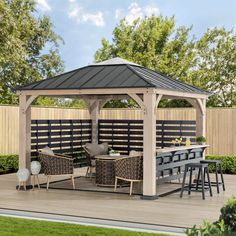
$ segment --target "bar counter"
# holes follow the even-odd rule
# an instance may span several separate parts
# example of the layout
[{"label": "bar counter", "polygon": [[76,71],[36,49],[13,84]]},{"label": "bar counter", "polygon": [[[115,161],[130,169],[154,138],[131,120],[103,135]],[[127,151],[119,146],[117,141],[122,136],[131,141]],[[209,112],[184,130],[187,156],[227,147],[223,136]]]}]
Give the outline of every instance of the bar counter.
[{"label": "bar counter", "polygon": [[204,154],[204,150],[210,145],[191,145],[189,146],[178,146],[162,148],[156,150],[157,155],[156,156],[156,175],[157,181],[158,183],[169,182],[169,181],[179,179],[183,177],[184,168],[185,164],[190,163],[198,162],[203,159]]}]

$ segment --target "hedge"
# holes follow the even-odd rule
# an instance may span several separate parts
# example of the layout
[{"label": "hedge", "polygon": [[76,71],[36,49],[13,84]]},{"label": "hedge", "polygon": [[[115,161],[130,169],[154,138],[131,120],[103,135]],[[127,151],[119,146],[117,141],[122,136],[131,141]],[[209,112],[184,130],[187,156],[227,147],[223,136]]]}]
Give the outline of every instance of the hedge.
[{"label": "hedge", "polygon": [[[18,155],[0,155],[0,175],[3,174],[12,173],[17,172],[18,168],[19,161],[18,160]],[[74,160],[75,167],[78,167],[85,166],[85,159],[80,156],[77,154],[76,158]],[[33,157],[32,160],[37,160],[37,157]]]},{"label": "hedge", "polygon": [[[228,174],[236,174],[236,156],[206,156],[206,159],[209,160],[221,160],[222,167],[223,173]],[[214,165],[210,165],[209,168],[210,173],[215,172],[215,168]]]},{"label": "hedge", "polygon": [[18,169],[18,155],[0,155],[0,174],[12,173],[17,171]]},{"label": "hedge", "polygon": [[[12,173],[17,171],[18,167],[18,155],[0,155],[0,174]],[[210,160],[214,159],[217,160],[221,160],[222,164],[223,173],[228,174],[236,174],[236,156],[206,156],[206,159]],[[83,158],[78,158],[74,161],[78,164],[80,164],[80,166],[82,166]],[[209,168],[210,172],[214,172],[214,166],[210,165]]]}]

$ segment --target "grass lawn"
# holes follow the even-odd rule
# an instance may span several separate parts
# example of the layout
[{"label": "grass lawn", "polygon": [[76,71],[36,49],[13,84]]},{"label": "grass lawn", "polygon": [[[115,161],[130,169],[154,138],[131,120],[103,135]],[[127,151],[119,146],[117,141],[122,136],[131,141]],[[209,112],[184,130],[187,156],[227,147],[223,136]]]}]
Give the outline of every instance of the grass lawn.
[{"label": "grass lawn", "polygon": [[92,236],[96,236],[100,235],[105,236],[163,236],[167,234],[160,234],[146,233],[130,231],[121,230],[113,229],[98,227],[87,226],[83,226],[76,224],[72,224],[55,222],[51,222],[35,220],[22,219],[9,217],[0,217],[0,235],[3,236],[52,236]]}]

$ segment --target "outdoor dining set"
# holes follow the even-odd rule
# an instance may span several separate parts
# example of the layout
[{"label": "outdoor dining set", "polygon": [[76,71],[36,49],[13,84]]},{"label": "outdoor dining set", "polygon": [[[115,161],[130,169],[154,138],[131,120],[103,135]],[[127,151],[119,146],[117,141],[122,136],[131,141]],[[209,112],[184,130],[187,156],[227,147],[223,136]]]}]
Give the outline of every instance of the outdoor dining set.
[{"label": "outdoor dining set", "polygon": [[[141,182],[143,178],[143,163],[142,154],[134,151],[129,154],[131,155],[120,155],[116,153],[112,154],[107,143],[95,144],[87,143],[83,148],[86,156],[87,164],[87,168],[86,177],[91,178],[95,175],[95,182],[97,186],[114,187],[116,189],[117,186],[127,186],[128,182],[130,183],[130,196],[132,193],[133,182]],[[61,175],[69,175],[72,181],[73,189],[75,189],[74,175],[73,158],[65,155],[55,154],[52,151],[48,146],[39,152],[39,159],[42,165],[43,172],[47,177],[47,189],[49,188],[50,180],[52,176]]]},{"label": "outdoor dining set", "polygon": [[[157,183],[160,176],[164,175],[164,178],[160,178],[160,182],[169,180],[162,172],[164,170],[173,168],[177,166],[179,168],[178,177],[183,176],[182,186],[180,190],[180,197],[182,197],[184,191],[188,191],[189,196],[192,191],[200,191],[202,194],[202,199],[205,199],[205,191],[209,190],[211,197],[212,195],[212,186],[216,186],[218,194],[220,191],[220,184],[225,191],[224,181],[222,171],[221,162],[218,160],[203,160],[201,155],[197,158],[197,152],[192,152],[192,150],[208,147],[206,145],[192,145],[188,147],[184,146],[180,147],[168,147],[157,150],[157,157],[158,163],[157,172],[161,173],[157,177]],[[107,187],[114,188],[114,192],[119,187],[130,187],[129,195],[132,195],[133,183],[139,183],[139,191],[141,191],[141,186],[140,184],[143,180],[143,157],[142,152],[132,151],[127,155],[123,155],[111,149],[107,143],[96,144],[92,143],[87,143],[83,146],[83,150],[86,157],[87,166],[86,177],[93,181],[94,177],[96,186],[101,187]],[[44,147],[39,153],[39,159],[42,166],[42,171],[47,177],[47,183],[46,188],[49,189],[50,180],[52,176],[61,175],[65,175],[71,178],[73,189],[75,189],[73,158],[69,156],[60,154],[56,154],[48,147]],[[183,161],[182,167],[178,166],[181,161],[181,154],[176,156],[176,153],[181,153],[182,150],[188,150],[189,155]],[[210,179],[209,168],[209,164],[214,166],[216,182],[214,182]],[[189,175],[189,181],[186,185],[186,179]],[[172,153],[172,158],[170,155],[166,155],[166,153]],[[218,172],[220,175],[221,180],[219,181]],[[169,157],[168,160],[164,158]]]}]

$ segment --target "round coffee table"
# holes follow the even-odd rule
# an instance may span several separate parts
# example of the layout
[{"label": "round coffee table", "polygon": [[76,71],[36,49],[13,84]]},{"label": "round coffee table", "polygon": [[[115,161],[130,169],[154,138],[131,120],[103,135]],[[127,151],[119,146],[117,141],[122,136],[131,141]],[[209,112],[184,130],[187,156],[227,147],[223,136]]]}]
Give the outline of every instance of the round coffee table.
[{"label": "round coffee table", "polygon": [[[106,155],[99,155],[94,157],[96,160],[96,184],[99,186],[114,187],[115,183],[115,160],[120,158],[123,157],[127,157],[127,155],[114,156]],[[118,184],[121,185],[122,183]],[[123,180],[122,182],[124,182]]]}]

